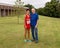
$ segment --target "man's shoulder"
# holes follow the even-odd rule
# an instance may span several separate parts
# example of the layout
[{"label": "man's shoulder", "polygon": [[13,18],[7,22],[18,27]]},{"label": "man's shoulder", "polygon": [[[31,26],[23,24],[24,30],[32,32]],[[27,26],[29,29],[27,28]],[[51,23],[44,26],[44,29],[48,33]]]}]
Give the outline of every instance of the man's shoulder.
[{"label": "man's shoulder", "polygon": [[35,14],[31,13],[30,14],[30,15],[34,15],[38,16],[38,14],[36,12]]},{"label": "man's shoulder", "polygon": [[39,16],[37,15],[39,14],[35,13],[36,16]]}]

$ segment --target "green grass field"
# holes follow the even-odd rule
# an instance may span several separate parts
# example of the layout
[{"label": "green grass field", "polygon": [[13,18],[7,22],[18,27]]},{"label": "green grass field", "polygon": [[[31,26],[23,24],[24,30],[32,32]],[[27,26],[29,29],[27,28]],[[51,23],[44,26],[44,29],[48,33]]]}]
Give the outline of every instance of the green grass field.
[{"label": "green grass field", "polygon": [[43,16],[40,16],[38,29],[39,29],[38,33],[39,37],[39,43],[37,43],[37,44],[33,42],[29,43],[25,43],[24,40],[24,25],[23,27],[24,23],[23,25],[24,17],[22,16],[20,16],[19,21],[20,24],[18,24],[18,21],[16,16],[14,17],[0,17],[0,48],[60,48],[60,19],[56,18],[47,17]]}]

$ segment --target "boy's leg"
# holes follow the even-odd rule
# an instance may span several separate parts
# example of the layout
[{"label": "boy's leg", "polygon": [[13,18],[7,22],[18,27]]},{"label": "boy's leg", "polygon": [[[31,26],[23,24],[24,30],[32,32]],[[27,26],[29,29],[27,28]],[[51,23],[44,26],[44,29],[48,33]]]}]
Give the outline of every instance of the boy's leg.
[{"label": "boy's leg", "polygon": [[30,41],[30,29],[28,29],[28,38]]},{"label": "boy's leg", "polygon": [[35,28],[35,39],[37,43],[38,41],[38,30],[39,29]]},{"label": "boy's leg", "polygon": [[28,31],[28,42],[32,42],[30,39],[30,28]]},{"label": "boy's leg", "polygon": [[25,27],[25,31],[24,35],[25,39],[27,39],[26,35],[27,37],[27,29]]},{"label": "boy's leg", "polygon": [[24,37],[25,36],[24,42],[27,42],[27,29],[25,29]]},{"label": "boy's leg", "polygon": [[35,27],[31,26],[31,29],[33,40],[35,40],[34,32],[34,28]]}]

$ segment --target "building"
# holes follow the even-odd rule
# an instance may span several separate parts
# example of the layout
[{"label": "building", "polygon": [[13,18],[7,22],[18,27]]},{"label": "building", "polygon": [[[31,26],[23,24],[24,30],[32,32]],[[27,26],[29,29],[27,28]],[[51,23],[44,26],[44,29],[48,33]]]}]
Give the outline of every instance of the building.
[{"label": "building", "polygon": [[[17,11],[18,7],[14,7],[13,5],[2,3],[0,3],[0,16],[4,17],[5,16],[9,16],[16,15],[18,12]],[[19,8],[21,11],[20,12],[23,11],[23,13],[25,9]],[[17,9],[16,10],[16,8],[17,8]]]}]

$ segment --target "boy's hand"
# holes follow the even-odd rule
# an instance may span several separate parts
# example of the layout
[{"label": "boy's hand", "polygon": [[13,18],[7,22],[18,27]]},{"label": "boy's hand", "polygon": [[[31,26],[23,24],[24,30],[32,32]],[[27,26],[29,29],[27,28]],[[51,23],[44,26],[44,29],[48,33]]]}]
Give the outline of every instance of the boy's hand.
[{"label": "boy's hand", "polygon": [[26,26],[25,24],[25,28],[28,28]]}]

